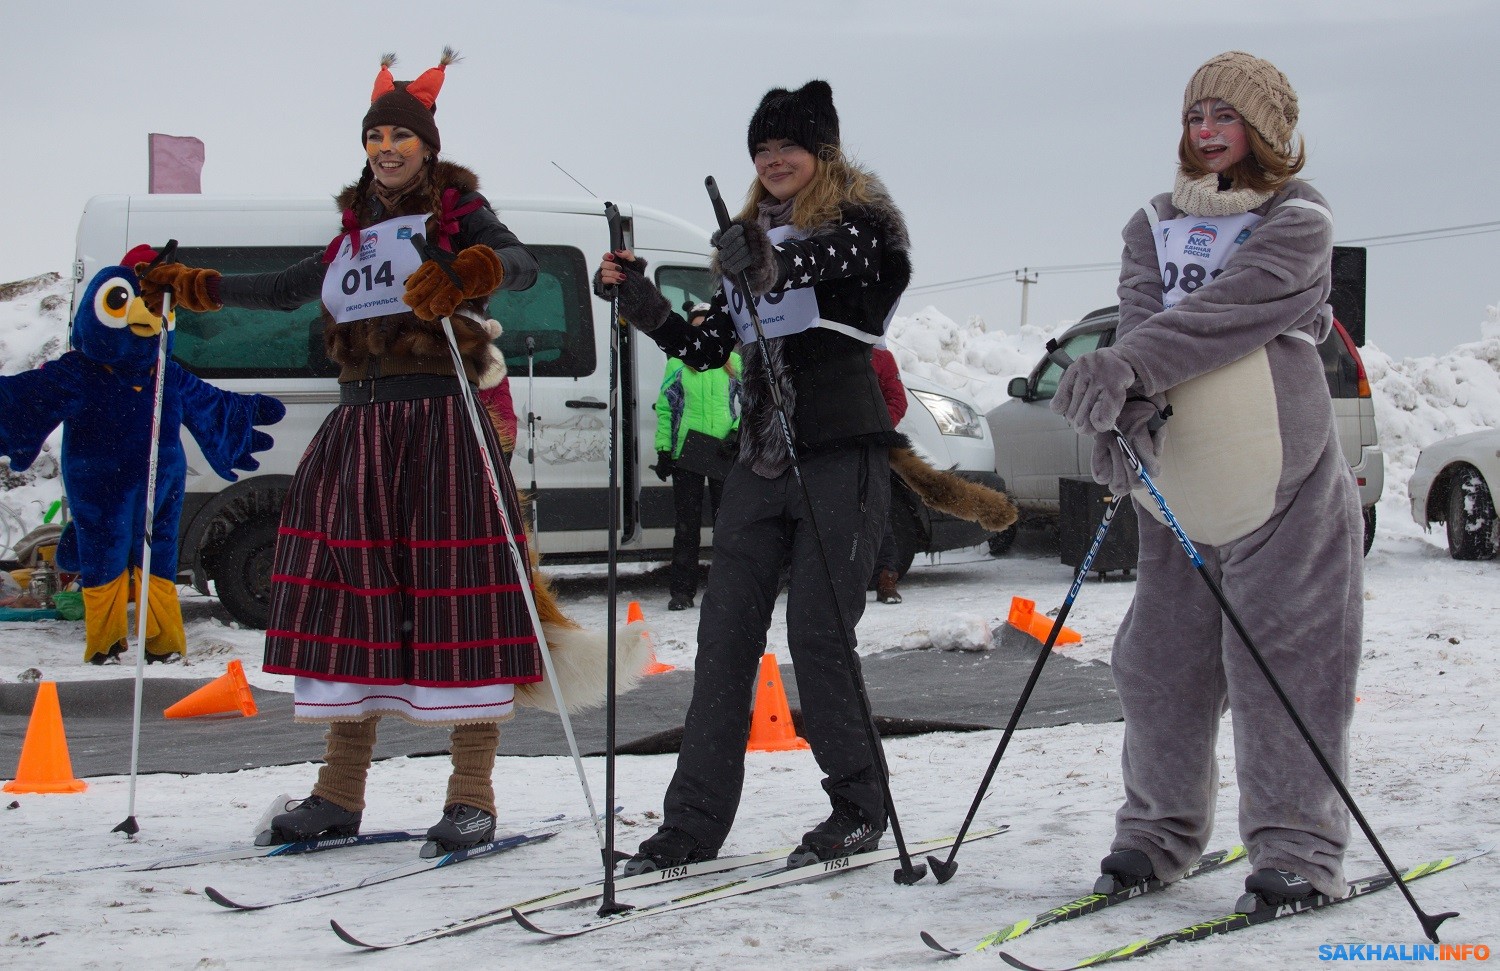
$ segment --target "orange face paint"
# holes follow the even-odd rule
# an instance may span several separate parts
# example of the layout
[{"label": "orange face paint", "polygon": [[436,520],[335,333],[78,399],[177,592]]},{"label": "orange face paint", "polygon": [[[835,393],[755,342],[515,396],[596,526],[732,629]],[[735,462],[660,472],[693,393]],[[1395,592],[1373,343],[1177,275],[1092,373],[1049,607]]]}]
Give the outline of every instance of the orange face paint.
[{"label": "orange face paint", "polygon": [[392,126],[379,126],[366,132],[366,145],[367,153],[372,159],[385,151],[391,151],[405,158],[415,157],[421,150],[421,141],[418,136],[406,129]]}]

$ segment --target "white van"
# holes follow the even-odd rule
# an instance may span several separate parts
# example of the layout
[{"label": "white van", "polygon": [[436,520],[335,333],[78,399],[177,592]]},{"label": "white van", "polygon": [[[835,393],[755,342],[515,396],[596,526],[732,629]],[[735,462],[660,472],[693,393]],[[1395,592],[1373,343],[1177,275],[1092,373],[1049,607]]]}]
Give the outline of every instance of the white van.
[{"label": "white van", "polygon": [[[489,310],[505,329],[497,343],[506,357],[519,425],[512,471],[519,488],[535,493],[539,547],[546,562],[598,561],[608,552],[609,304],[591,295],[592,270],[609,245],[602,203],[595,200],[491,199],[502,220],[534,253],[540,265],[539,279],[528,291],[496,293]],[[271,428],[275,447],[257,455],[262,467],[231,484],[214,473],[185,434],[188,469],[180,535],[180,578],[208,594],[210,586],[237,621],[263,628],[268,610],[269,576],[280,506],[293,470],[325,416],[338,400],[337,367],[325,357],[319,307],[312,303],[293,313],[232,308],[201,315],[179,310],[174,358],[198,376],[228,390],[274,395],[288,407],[287,418]],[[338,214],[326,198],[257,198],[192,195],[97,196],[88,202],[80,222],[74,270],[74,310],[86,280],[137,244],[179,240],[178,260],[231,273],[273,271],[321,250],[340,231]],[[674,518],[671,489],[646,468],[655,461],[653,408],[666,361],[656,344],[626,328],[620,339],[620,557],[670,560]],[[626,244],[648,260],[653,278],[674,307],[708,299],[713,289],[707,233],[679,218],[622,202]],[[908,414],[901,426],[935,464],[998,487],[988,426],[969,404],[913,379]],[[903,487],[896,524],[904,568],[915,554],[974,545],[987,539],[982,528],[925,510]]]}]

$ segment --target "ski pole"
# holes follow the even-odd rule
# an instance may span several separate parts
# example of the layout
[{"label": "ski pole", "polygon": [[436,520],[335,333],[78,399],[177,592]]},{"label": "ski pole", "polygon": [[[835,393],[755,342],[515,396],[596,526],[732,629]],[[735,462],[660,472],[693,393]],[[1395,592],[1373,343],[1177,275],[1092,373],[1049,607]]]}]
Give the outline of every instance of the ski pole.
[{"label": "ski pole", "polygon": [[[846,664],[852,681],[867,739],[879,777],[883,797],[902,866],[895,873],[895,881],[902,885],[912,885],[921,880],[928,870],[924,864],[913,864],[903,837],[889,781],[889,771],[881,742],[875,728],[867,690],[858,666],[857,654],[849,636],[849,630],[831,571],[808,488],[802,474],[790,422],[780,390],[779,376],[773,363],[756,305],[755,298],[745,273],[741,271],[733,281],[742,297],[767,369],[770,392],[788,454],[828,583],[846,657]],[[709,175],[704,181],[721,231],[728,229],[732,222],[713,177]]]},{"label": "ski pole", "polygon": [[[461,353],[458,347],[450,316],[444,316],[443,327],[465,407],[487,479],[487,483],[499,515],[521,592],[541,651],[546,679],[550,685],[568,745],[596,833],[602,847],[604,835],[581,758],[575,735],[540,619],[531,585],[527,581],[529,565],[516,540],[517,533],[507,511],[501,491],[497,465],[483,434],[473,390],[467,379]],[[456,275],[448,265],[452,256],[427,245],[423,234],[415,234],[411,241],[424,258],[436,261],[452,279]]]},{"label": "ski pole", "polygon": [[1011,739],[1075,600],[1102,545],[1120,505],[1131,500],[1126,496],[1113,498],[1106,505],[1105,512],[1088,551],[1077,571],[1072,583],[1013,710],[956,838],[945,861],[930,855],[928,861],[938,882],[945,883],[957,872],[956,856],[984,798]]},{"label": "ski pole", "polygon": [[[616,636],[618,539],[620,492],[618,475],[620,331],[619,296],[618,285],[610,288],[608,499],[607,618],[606,652],[607,656],[605,783],[607,805],[614,805],[616,778],[616,738],[617,694],[616,690],[617,640]],[[614,844],[614,816],[612,812],[605,824],[605,841],[603,849],[604,889],[598,916],[603,917],[629,910],[629,906],[616,901],[614,872],[617,859]],[[618,208],[607,200],[604,205],[612,254],[624,248],[623,220]]]},{"label": "ski pole", "polygon": [[[166,287],[163,293],[161,319],[155,375],[152,421],[149,444],[148,471],[145,497],[143,554],[137,593],[137,646],[132,724],[130,776],[127,817],[111,830],[132,837],[140,831],[135,815],[136,786],[138,774],[140,730],[143,701],[144,662],[146,643],[155,497],[167,357],[167,348],[170,330],[172,290]],[[176,239],[170,239],[148,269],[173,261],[178,244]]]},{"label": "ski pole", "polygon": [[[1174,535],[1289,716],[1311,752],[1401,891],[1431,941],[1438,943],[1437,928],[1448,918],[1458,916],[1458,911],[1429,915],[1422,910],[1371,826],[1311,733],[1219,586],[1209,574],[1204,561],[1178,522],[1141,461],[1118,428],[1110,431],[1130,467],[1150,494]],[[1065,369],[1073,360],[1053,341],[1048,341],[1047,348],[1050,358]]]},{"label": "ski pole", "polygon": [[530,480],[528,501],[532,532],[532,541],[540,551],[540,541],[536,470],[536,457],[535,432],[537,416],[534,409],[534,360],[536,343],[534,335],[528,334],[525,340],[528,368],[527,403],[527,458],[530,469]]}]

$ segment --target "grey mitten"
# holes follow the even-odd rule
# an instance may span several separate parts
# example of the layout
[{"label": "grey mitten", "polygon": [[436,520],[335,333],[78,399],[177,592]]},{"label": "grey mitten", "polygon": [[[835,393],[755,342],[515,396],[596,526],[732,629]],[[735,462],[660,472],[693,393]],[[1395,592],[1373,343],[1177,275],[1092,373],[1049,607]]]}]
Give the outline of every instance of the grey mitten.
[{"label": "grey mitten", "polygon": [[1066,418],[1079,434],[1105,434],[1115,427],[1129,390],[1137,378],[1130,364],[1113,348],[1102,348],[1079,356],[1063,373],[1051,403],[1051,409]]},{"label": "grey mitten", "polygon": [[[1158,413],[1156,406],[1150,401],[1132,400],[1125,403],[1118,419],[1117,426],[1149,475],[1155,476],[1160,470],[1159,452],[1165,431],[1164,425],[1153,433],[1150,428],[1151,421]],[[1127,460],[1112,431],[1095,434],[1092,458],[1092,474],[1095,481],[1107,485],[1114,496],[1127,496],[1139,481],[1137,472]]]},{"label": "grey mitten", "polygon": [[[650,281],[645,275],[646,261],[638,258],[632,261],[616,259],[625,279],[617,287],[618,306],[620,319],[645,333],[656,330],[672,312],[671,304]],[[609,295],[600,278],[598,270],[594,277],[594,292],[603,299],[609,299]]]},{"label": "grey mitten", "polygon": [[717,271],[734,279],[743,273],[750,288],[757,297],[779,288],[781,281],[781,268],[775,247],[764,228],[753,222],[738,220],[728,227],[714,233],[709,242],[717,249],[714,260]]}]

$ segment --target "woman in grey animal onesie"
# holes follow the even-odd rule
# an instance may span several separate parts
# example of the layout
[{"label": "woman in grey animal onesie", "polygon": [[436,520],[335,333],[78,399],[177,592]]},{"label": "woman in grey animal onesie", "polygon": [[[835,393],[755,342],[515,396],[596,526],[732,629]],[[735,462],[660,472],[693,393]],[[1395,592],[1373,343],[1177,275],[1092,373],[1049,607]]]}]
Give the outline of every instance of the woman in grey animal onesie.
[{"label": "woman in grey animal onesie", "polygon": [[[1294,177],[1304,164],[1295,91],[1273,64],[1242,52],[1226,52],[1200,66],[1185,89],[1177,182],[1130,219],[1123,232],[1119,328],[1113,345],[1082,356],[1065,372],[1051,407],[1094,437],[1093,475],[1121,496],[1136,480],[1109,432],[1116,426],[1129,440],[1333,767],[1344,774],[1362,632],[1362,523],[1355,483],[1341,452],[1317,346],[1331,330],[1331,216],[1320,193]],[[1216,736],[1224,709],[1233,712],[1240,827],[1253,869],[1245,887],[1270,904],[1318,893],[1343,894],[1348,817],[1336,792],[1146,492],[1142,489],[1138,591],[1117,635],[1111,664],[1126,720],[1122,764],[1126,792],[1101,886],[1180,878],[1203,852],[1211,831],[1217,786]],[[1172,419],[1154,433],[1147,422],[1168,404]]]}]

